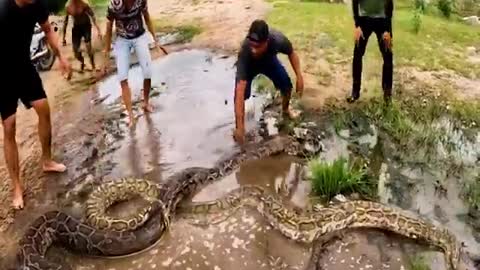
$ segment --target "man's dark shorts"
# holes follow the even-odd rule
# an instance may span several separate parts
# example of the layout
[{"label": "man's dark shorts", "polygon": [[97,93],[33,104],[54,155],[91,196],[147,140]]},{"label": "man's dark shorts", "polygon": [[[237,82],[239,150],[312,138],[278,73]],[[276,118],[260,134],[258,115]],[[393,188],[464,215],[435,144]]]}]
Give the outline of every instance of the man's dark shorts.
[{"label": "man's dark shorts", "polygon": [[79,50],[81,45],[81,43],[82,37],[86,43],[92,42],[91,41],[91,37],[92,33],[90,24],[86,24],[84,25],[77,25],[73,27],[72,32],[72,42],[74,50]]},{"label": "man's dark shorts", "polygon": [[32,67],[25,68],[23,72],[17,72],[16,75],[6,78],[0,97],[0,112],[2,120],[5,120],[16,113],[18,102],[20,99],[27,109],[31,109],[31,102],[46,98],[46,96],[41,79],[37,71]]},{"label": "man's dark shorts", "polygon": [[[247,79],[247,83],[245,91],[245,95],[244,100],[249,99],[251,92],[251,85],[253,80],[257,75],[262,74],[269,78],[273,83],[276,88],[281,91],[282,97],[290,93],[293,87],[291,80],[286,70],[277,57],[273,57],[272,59],[266,63],[256,67],[256,70],[250,73]],[[236,85],[239,80],[237,77],[234,84]]]}]

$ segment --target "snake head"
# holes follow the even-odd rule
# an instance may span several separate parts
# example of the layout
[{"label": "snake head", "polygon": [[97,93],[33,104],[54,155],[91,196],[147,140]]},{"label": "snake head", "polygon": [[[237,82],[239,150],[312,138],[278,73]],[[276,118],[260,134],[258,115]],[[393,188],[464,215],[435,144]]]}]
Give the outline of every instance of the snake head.
[{"label": "snake head", "polygon": [[321,141],[321,137],[313,132],[312,130],[305,128],[294,128],[291,135],[295,140],[291,145],[287,147],[286,151],[288,155],[300,156],[304,157],[317,154],[324,149],[324,147]]}]

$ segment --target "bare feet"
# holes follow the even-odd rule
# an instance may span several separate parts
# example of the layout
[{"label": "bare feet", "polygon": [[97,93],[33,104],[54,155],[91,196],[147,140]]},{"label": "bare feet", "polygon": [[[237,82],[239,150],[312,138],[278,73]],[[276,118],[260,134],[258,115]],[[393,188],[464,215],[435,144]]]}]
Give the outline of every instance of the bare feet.
[{"label": "bare feet", "polygon": [[296,112],[290,111],[292,110],[286,110],[288,111],[283,111],[283,117],[287,118],[288,119],[294,119],[298,117],[298,113]]},{"label": "bare feet", "polygon": [[43,166],[43,171],[46,172],[57,172],[59,173],[64,172],[66,171],[66,167],[64,164],[58,163],[52,160],[48,160],[50,161],[44,161]]},{"label": "bare feet", "polygon": [[142,108],[143,106],[143,108],[146,113],[152,113],[153,111],[153,107],[149,104],[143,104]]},{"label": "bare feet", "polygon": [[129,128],[133,127],[136,123],[136,118],[132,115],[128,117],[127,120],[127,124]]},{"label": "bare feet", "polygon": [[12,207],[16,210],[20,210],[24,208],[23,193],[23,191],[21,187],[19,186],[14,188],[12,202]]}]

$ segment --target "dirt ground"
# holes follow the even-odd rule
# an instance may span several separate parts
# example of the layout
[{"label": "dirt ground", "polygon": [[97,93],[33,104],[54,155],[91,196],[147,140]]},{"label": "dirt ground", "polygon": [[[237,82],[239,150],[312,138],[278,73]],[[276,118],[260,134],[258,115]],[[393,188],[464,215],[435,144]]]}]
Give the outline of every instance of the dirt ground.
[{"label": "dirt ground", "polygon": [[[149,6],[152,16],[157,19],[164,19],[171,24],[179,23],[186,24],[199,24],[202,28],[202,33],[194,38],[190,46],[197,47],[206,47],[234,54],[246,32],[251,21],[264,16],[269,9],[269,4],[261,0],[199,0],[164,0],[162,1],[149,1]],[[92,85],[88,84],[89,78],[89,73],[81,75],[75,71],[73,79],[69,82],[61,77],[57,63],[52,70],[41,74],[42,79],[48,96],[52,111],[54,155],[68,166],[68,160],[62,160],[63,154],[75,146],[76,142],[81,142],[89,134],[95,134],[102,124],[102,113],[92,109],[91,101],[96,94]],[[2,154],[0,160],[0,247],[12,237],[7,232],[12,223],[17,224],[16,220],[21,220],[25,211],[38,211],[55,207],[55,195],[47,202],[43,203],[44,208],[36,209],[30,206],[32,201],[41,200],[46,189],[57,181],[64,181],[65,175],[45,175],[38,166],[41,153],[37,133],[37,119],[33,110],[25,110],[23,106],[19,106],[17,116],[17,138],[21,163],[21,175],[26,187],[25,197],[26,203],[26,209],[19,212],[11,211],[10,182]],[[344,67],[332,71],[328,83],[322,82],[310,72],[313,68],[327,70],[333,68],[324,60],[319,59],[315,61],[306,61],[302,66],[305,71],[305,81],[306,87],[304,99],[305,103],[311,107],[320,107],[329,97],[340,98],[345,94],[349,84],[349,66],[347,62]],[[73,68],[78,70],[79,64],[75,61],[71,52],[71,42],[68,46],[61,49],[70,57]],[[480,96],[479,84],[465,83],[472,87],[473,94],[465,96]],[[299,52],[302,59],[314,57],[306,52]],[[3,132],[0,132],[0,144],[3,149]],[[100,62],[100,53],[97,53],[97,58]],[[101,44],[95,41],[97,47]],[[87,60],[87,68],[90,67]],[[98,17],[103,18],[99,13]]]}]

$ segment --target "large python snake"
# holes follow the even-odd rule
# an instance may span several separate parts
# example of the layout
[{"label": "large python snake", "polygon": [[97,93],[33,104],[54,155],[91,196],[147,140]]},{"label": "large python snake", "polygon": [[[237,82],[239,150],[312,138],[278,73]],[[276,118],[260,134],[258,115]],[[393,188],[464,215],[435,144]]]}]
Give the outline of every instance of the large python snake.
[{"label": "large python snake", "polygon": [[[106,183],[95,190],[87,202],[87,214],[86,223],[60,211],[50,211],[37,218],[28,228],[19,242],[19,250],[17,254],[17,269],[26,270],[54,270],[72,269],[67,265],[59,264],[51,261],[45,255],[50,246],[57,244],[82,255],[97,256],[123,256],[143,251],[157,242],[168,228],[171,216],[174,212],[177,205],[183,198],[191,195],[200,185],[217,180],[233,172],[246,160],[258,159],[282,152],[294,155],[301,155],[305,153],[304,144],[299,143],[299,140],[291,137],[277,137],[268,141],[247,147],[230,157],[221,161],[212,168],[190,168],[174,175],[168,179],[165,184],[153,184],[143,180],[132,180],[124,179],[117,181]],[[105,210],[113,203],[119,199],[127,199],[132,194],[139,194],[152,202],[147,207],[131,218],[119,219],[107,216]]]},{"label": "large python snake", "polygon": [[178,211],[187,213],[204,214],[210,214],[230,209],[237,209],[242,206],[253,207],[266,218],[270,225],[292,240],[305,243],[311,243],[328,234],[337,232],[345,229],[364,228],[372,228],[390,231],[409,238],[422,240],[439,248],[444,251],[450,269],[456,269],[461,259],[460,255],[465,255],[461,246],[457,241],[454,235],[447,230],[436,226],[429,222],[416,217],[405,211],[376,202],[360,200],[345,202],[326,207],[314,207],[312,211],[299,212],[288,209],[278,194],[267,192],[260,186],[243,186],[230,192],[221,199],[204,202],[181,203],[178,207]]}]

